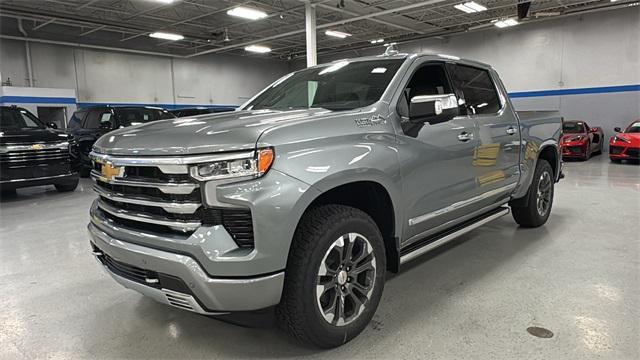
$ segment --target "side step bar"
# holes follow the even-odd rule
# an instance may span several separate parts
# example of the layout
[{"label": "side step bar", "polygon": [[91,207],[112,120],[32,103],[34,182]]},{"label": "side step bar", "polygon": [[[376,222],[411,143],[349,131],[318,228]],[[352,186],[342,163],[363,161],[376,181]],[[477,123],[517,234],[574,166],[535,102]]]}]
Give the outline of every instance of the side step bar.
[{"label": "side step bar", "polygon": [[409,246],[401,251],[400,264],[406,263],[454,239],[483,225],[508,214],[511,210],[507,207],[500,207],[487,213],[467,221],[455,227],[419,241]]}]

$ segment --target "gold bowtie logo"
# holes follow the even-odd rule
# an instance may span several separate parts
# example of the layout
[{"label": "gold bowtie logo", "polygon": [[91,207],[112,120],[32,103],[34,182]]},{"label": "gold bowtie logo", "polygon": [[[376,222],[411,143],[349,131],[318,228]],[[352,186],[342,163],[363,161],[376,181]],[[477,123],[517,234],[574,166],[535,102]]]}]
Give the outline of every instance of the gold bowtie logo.
[{"label": "gold bowtie logo", "polygon": [[106,163],[108,164],[103,164],[101,168],[101,174],[106,180],[110,180],[114,177],[116,176],[120,176],[120,173],[122,169],[121,167],[115,167],[110,164]]},{"label": "gold bowtie logo", "polygon": [[32,144],[31,147],[32,150],[39,150],[43,149],[43,146],[40,144]]}]

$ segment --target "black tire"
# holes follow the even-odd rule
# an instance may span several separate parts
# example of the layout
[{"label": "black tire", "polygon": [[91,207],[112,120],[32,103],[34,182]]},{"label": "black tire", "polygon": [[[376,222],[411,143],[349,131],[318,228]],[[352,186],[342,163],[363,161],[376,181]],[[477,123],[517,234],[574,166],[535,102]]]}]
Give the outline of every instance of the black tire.
[{"label": "black tire", "polygon": [[74,181],[66,182],[64,183],[54,184],[55,187],[58,192],[70,192],[74,191],[77,187],[80,180],[76,178]]},{"label": "black tire", "polygon": [[590,159],[592,155],[591,148],[591,142],[589,141],[587,145],[587,147],[585,151],[585,155],[583,159],[585,161],[589,160]]},{"label": "black tire", "polygon": [[[375,222],[364,212],[355,208],[339,205],[325,205],[310,210],[303,217],[295,233],[286,268],[284,288],[281,301],[276,310],[279,325],[288,333],[305,344],[323,348],[337,347],[349,341],[363,331],[375,313],[383,291],[386,268],[385,248],[381,234]],[[330,257],[341,258],[342,251],[359,247],[363,253],[346,252],[352,254],[357,260],[351,263],[354,268],[344,267],[345,271],[340,271],[337,263],[329,264]],[[335,313],[327,315],[324,303],[329,310],[338,311],[330,304],[342,304],[343,321],[336,319]],[[361,235],[362,239],[354,236],[353,241],[343,243],[342,248],[336,245],[340,240],[345,241],[347,234]],[[368,290],[368,295],[358,289],[362,280],[373,287]],[[363,268],[361,264],[370,262],[367,270],[352,278],[353,273]],[[329,275],[328,269],[334,267],[338,270],[331,270],[335,275],[319,276],[323,270]],[[321,297],[315,293],[318,286],[325,286]],[[361,300],[363,308],[357,306],[353,299],[356,295]],[[351,293],[343,298],[338,298],[344,289]],[[350,248],[345,246],[350,243],[354,245]],[[328,315],[333,315],[331,320],[327,319]],[[353,310],[349,316],[350,305]],[[369,245],[363,248],[367,240]],[[322,285],[318,285],[322,278]]]},{"label": "black tire", "polygon": [[[551,211],[554,193],[554,185],[555,179],[551,165],[545,159],[538,159],[533,179],[526,196],[527,202],[521,205],[511,206],[513,218],[520,226],[529,228],[538,227],[546,223]],[[538,201],[546,201],[545,211],[541,212],[538,207]],[[538,189],[545,189],[539,193]]]},{"label": "black tire", "polygon": [[614,163],[618,164],[621,163],[621,159],[610,158],[611,162]]}]

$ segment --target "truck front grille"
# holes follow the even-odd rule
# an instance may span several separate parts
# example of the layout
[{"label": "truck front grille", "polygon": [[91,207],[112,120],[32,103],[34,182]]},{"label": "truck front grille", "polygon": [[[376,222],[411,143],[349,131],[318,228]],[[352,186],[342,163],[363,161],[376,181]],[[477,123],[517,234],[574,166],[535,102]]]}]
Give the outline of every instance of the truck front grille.
[{"label": "truck front grille", "polygon": [[4,165],[21,167],[28,166],[36,166],[40,164],[59,162],[68,162],[70,158],[68,146],[69,146],[68,142],[56,142],[54,143],[41,143],[29,145],[7,145],[11,148],[6,152],[0,153],[0,164]]},{"label": "truck front grille", "polygon": [[185,235],[189,235],[202,226],[222,225],[240,247],[252,247],[254,242],[251,212],[247,209],[217,207],[209,208],[203,205],[200,184],[188,175],[188,166],[181,165],[168,167],[142,165],[137,163],[133,165],[125,165],[120,168],[110,166],[104,169],[102,163],[94,162],[91,174],[95,181],[94,190],[99,196],[97,204],[102,215],[114,224],[147,233],[160,234],[170,232]]}]

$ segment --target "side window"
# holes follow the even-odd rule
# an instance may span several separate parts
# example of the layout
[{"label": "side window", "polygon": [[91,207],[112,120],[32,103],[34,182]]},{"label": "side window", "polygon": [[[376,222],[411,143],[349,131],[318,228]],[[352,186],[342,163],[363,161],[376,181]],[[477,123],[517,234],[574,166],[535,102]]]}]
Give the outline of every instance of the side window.
[{"label": "side window", "polygon": [[72,116],[70,120],[68,126],[70,130],[72,130],[77,129],[82,127],[82,123],[87,113],[88,112],[84,111],[80,110],[81,111],[76,111]]},{"label": "side window", "polygon": [[113,129],[113,117],[111,112],[108,108],[107,110],[91,110],[87,116],[84,123],[84,128],[91,129],[95,129],[102,128],[106,127],[105,123],[110,123],[109,127]]},{"label": "side window", "polygon": [[445,67],[441,64],[427,64],[416,71],[407,85],[404,90],[402,96],[399,101],[398,110],[402,116],[408,115],[410,101],[413,97],[423,95],[443,95],[453,93],[452,88],[446,75]]},{"label": "side window", "polygon": [[454,86],[458,89],[459,92],[464,98],[466,108],[469,115],[478,114],[489,114],[496,113],[500,108],[500,101],[494,84],[488,71],[468,66],[460,65],[451,66]]}]

